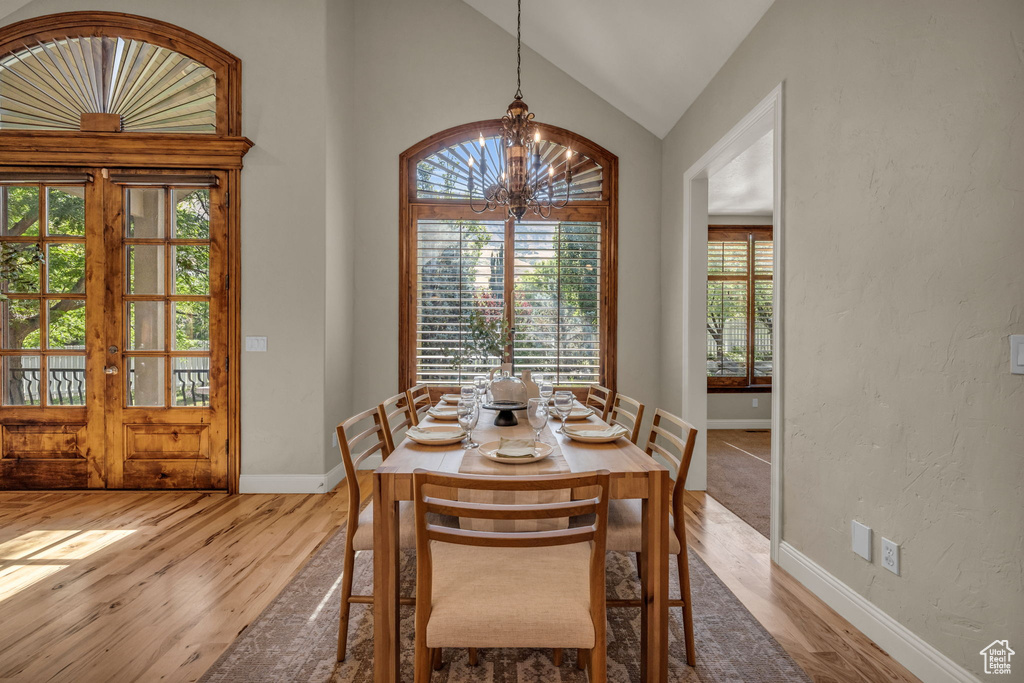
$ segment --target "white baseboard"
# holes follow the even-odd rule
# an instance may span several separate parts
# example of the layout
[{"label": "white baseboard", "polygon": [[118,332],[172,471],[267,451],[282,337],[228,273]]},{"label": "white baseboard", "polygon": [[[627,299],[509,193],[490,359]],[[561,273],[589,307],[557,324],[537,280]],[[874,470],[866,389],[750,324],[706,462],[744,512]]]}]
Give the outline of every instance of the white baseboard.
[{"label": "white baseboard", "polygon": [[939,683],[980,683],[978,678],[932,646],[786,542],[782,541],[779,547],[779,565],[901,664],[923,681]]},{"label": "white baseboard", "polygon": [[[240,475],[239,480],[239,492],[243,494],[297,494],[326,493],[335,489],[345,478],[345,469],[343,463],[339,463],[324,475],[305,475],[283,474],[259,475]],[[374,469],[382,463],[379,455],[370,456],[363,464],[361,468]]]},{"label": "white baseboard", "polygon": [[340,463],[323,475],[302,475],[288,474],[250,475],[242,474],[239,478],[239,492],[243,494],[298,494],[325,493],[334,489],[345,477],[344,465]]},{"label": "white baseboard", "polygon": [[708,430],[722,430],[771,429],[771,418],[766,419],[708,419],[706,423]]}]

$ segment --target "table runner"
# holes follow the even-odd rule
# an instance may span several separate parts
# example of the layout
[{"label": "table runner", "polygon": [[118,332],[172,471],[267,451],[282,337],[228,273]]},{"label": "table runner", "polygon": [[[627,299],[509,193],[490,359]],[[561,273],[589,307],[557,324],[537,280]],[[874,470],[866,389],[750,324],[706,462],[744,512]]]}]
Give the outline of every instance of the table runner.
[{"label": "table runner", "polygon": [[[459,469],[459,473],[475,475],[524,476],[566,473],[571,471],[562,454],[557,438],[551,433],[550,422],[541,432],[541,441],[553,447],[551,455],[537,462],[521,464],[506,464],[493,461],[485,457],[476,449],[465,452]],[[552,491],[477,491],[459,490],[459,499],[468,502],[500,504],[535,504],[568,501],[570,497],[570,490]],[[568,518],[545,520],[490,520],[463,518],[460,524],[465,528],[479,531],[518,532],[563,529],[568,527]],[[493,422],[496,412],[482,409],[478,427],[474,432],[475,441],[481,444],[506,438],[530,438],[535,434],[525,418],[525,411],[517,411],[518,425],[510,427],[494,427]]]}]

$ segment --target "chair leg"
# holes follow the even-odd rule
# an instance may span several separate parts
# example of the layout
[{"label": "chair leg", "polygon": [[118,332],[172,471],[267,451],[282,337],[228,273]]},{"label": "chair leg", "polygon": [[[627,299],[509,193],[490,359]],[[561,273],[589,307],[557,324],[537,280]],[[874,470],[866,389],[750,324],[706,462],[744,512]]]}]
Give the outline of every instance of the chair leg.
[{"label": "chair leg", "polygon": [[477,648],[468,648],[468,655],[469,665],[474,667],[478,665],[478,661]]},{"label": "chair leg", "polygon": [[347,534],[343,563],[343,571],[340,604],[340,613],[338,637],[337,662],[345,661],[350,610],[351,606],[349,600],[351,596],[353,582],[354,560],[355,553],[352,544],[352,533]]},{"label": "chair leg", "polygon": [[555,667],[559,667],[562,665],[563,653],[562,648],[553,648],[553,662]]},{"label": "chair leg", "polygon": [[432,649],[433,659],[433,670],[437,671],[443,667],[442,654],[442,648],[438,647]]},{"label": "chair leg", "polygon": [[676,556],[679,580],[680,594],[683,604],[683,614],[686,657],[688,665],[692,667],[696,664],[694,633],[691,602],[688,560],[685,539],[680,539],[682,548],[680,553]]},{"label": "chair leg", "polygon": [[586,669],[589,651],[584,649],[577,649],[577,667],[580,671]]},{"label": "chair leg", "polygon": [[603,648],[595,648],[589,652],[589,669],[588,674],[589,683],[606,683],[607,679],[606,662],[606,654]]},{"label": "chair leg", "polygon": [[433,658],[431,649],[426,646],[425,639],[417,638],[415,642],[414,667],[414,679],[415,683],[429,683],[432,673]]}]

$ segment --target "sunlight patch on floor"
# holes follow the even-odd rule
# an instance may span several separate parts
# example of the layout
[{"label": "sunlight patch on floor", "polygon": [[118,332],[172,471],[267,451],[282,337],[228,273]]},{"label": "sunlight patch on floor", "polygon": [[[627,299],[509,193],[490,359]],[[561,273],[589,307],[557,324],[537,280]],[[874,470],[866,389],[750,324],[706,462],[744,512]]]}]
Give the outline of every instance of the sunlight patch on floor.
[{"label": "sunlight patch on floor", "polygon": [[0,544],[0,601],[7,599],[43,579],[71,565],[72,561],[84,559],[135,532],[131,529],[115,530],[36,530],[28,532]]}]

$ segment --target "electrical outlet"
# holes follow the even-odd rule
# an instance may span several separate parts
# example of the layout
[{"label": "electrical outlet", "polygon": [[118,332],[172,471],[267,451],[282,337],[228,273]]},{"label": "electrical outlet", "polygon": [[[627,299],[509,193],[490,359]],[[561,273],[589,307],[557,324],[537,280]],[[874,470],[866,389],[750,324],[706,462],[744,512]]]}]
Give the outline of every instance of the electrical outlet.
[{"label": "electrical outlet", "polygon": [[245,351],[250,352],[267,352],[267,337],[263,336],[245,336]]},{"label": "electrical outlet", "polygon": [[869,562],[871,562],[872,532],[871,528],[864,525],[856,521],[851,521],[852,545],[852,550]]},{"label": "electrical outlet", "polygon": [[882,566],[897,575],[900,575],[899,562],[900,546],[892,541],[883,537],[882,542],[882,549],[883,553],[882,562]]},{"label": "electrical outlet", "polygon": [[758,398],[753,398],[752,401],[752,407],[757,408],[758,406]]}]

